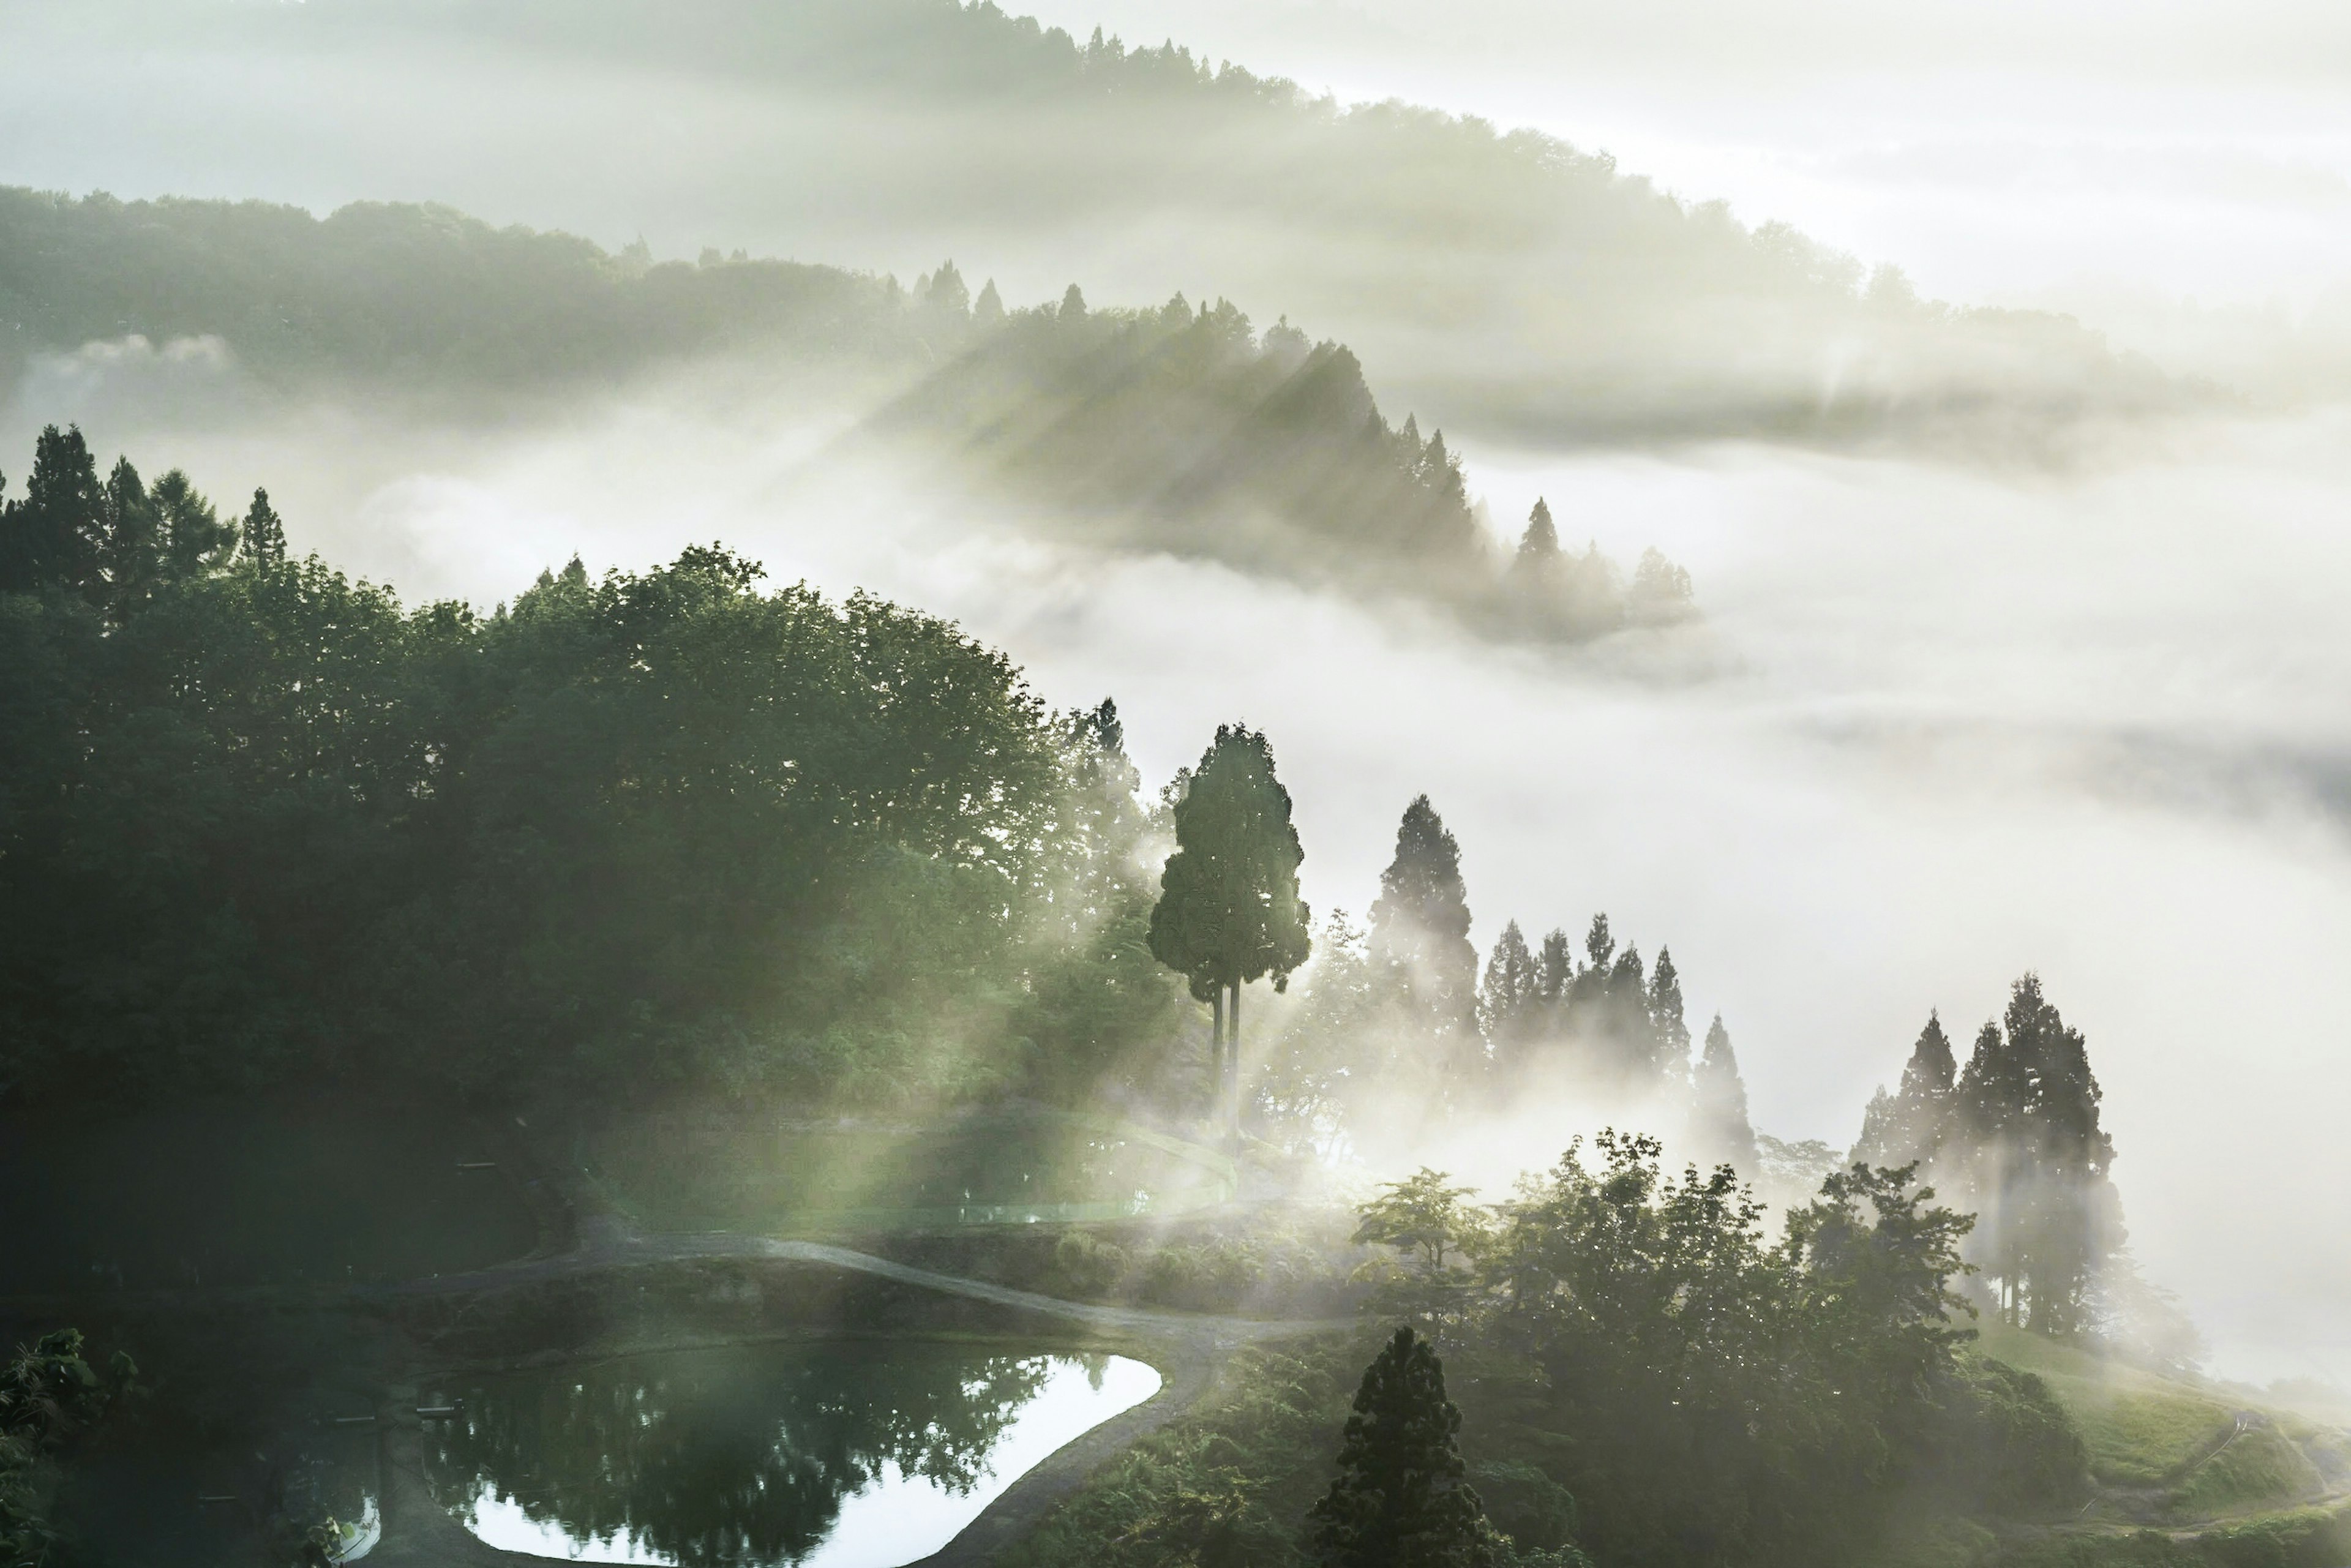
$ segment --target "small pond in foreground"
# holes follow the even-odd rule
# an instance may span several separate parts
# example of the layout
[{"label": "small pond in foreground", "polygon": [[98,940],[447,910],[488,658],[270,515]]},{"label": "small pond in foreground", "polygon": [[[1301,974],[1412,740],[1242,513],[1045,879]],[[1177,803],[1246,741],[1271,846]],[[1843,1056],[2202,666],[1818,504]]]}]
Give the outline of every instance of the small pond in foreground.
[{"label": "small pond in foreground", "polygon": [[896,1568],[941,1548],[1012,1482],[1069,1441],[1156,1393],[1161,1377],[1150,1365],[1122,1356],[1008,1352],[933,1342],[834,1342],[668,1353],[452,1382],[439,1391],[460,1413],[427,1426],[425,1464],[434,1497],[480,1539],[505,1550],[582,1562],[679,1564],[700,1568]]}]

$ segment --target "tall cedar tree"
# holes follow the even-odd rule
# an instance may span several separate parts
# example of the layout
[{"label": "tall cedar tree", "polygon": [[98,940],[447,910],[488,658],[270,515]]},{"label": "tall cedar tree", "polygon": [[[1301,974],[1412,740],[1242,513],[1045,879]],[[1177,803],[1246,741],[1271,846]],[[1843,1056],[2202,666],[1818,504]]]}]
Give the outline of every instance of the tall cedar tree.
[{"label": "tall cedar tree", "polygon": [[1408,1327],[1401,1327],[1367,1369],[1343,1433],[1338,1478],[1311,1514],[1318,1552],[1329,1568],[1488,1568],[1499,1561],[1499,1545],[1457,1448],[1460,1412],[1447,1397],[1441,1364],[1432,1348]]},{"label": "tall cedar tree", "polygon": [[1371,951],[1403,986],[1416,1017],[1437,1038],[1446,1071],[1458,1076],[1468,1071],[1477,1049],[1477,956],[1468,936],[1471,921],[1459,864],[1459,849],[1426,794],[1409,804],[1400,822],[1394,860],[1381,877],[1382,893],[1371,910]]},{"label": "tall cedar tree", "polygon": [[1311,953],[1309,906],[1299,897],[1298,871],[1303,853],[1291,820],[1291,799],[1278,779],[1270,745],[1263,734],[1238,724],[1221,726],[1172,811],[1177,849],[1165,864],[1149,929],[1149,949],[1160,962],[1187,977],[1193,997],[1216,1003],[1211,1076],[1231,1131],[1238,1135],[1241,987],[1271,974],[1279,988]]},{"label": "tall cedar tree", "polygon": [[1547,502],[1540,497],[1532,508],[1512,564],[1515,573],[1541,578],[1555,572],[1561,554],[1559,539]]},{"label": "tall cedar tree", "polygon": [[1693,1081],[1694,1139],[1707,1161],[1729,1164],[1750,1182],[1761,1176],[1760,1154],[1749,1113],[1747,1095],[1730,1040],[1720,1015],[1716,1014],[1709,1027]]},{"label": "tall cedar tree", "polygon": [[1541,975],[1536,956],[1529,947],[1516,920],[1509,922],[1491,952],[1486,967],[1479,998],[1479,1019],[1498,1069],[1519,1065],[1540,1024]]},{"label": "tall cedar tree", "polygon": [[1956,1075],[1956,1058],[1937,1010],[1932,1012],[1917,1042],[1901,1077],[1898,1092],[1890,1095],[1881,1087],[1874,1095],[1865,1113],[1863,1130],[1852,1154],[1855,1162],[1896,1168],[1911,1164],[1932,1166],[1948,1134]]},{"label": "tall cedar tree", "polygon": [[242,527],[242,544],[247,557],[262,566],[272,566],[283,563],[287,554],[287,545],[281,519],[271,506],[266,488],[257,488]]},{"label": "tall cedar tree", "polygon": [[95,603],[103,597],[102,559],[106,539],[107,498],[91,453],[78,426],[61,432],[52,424],[39,434],[25,497],[0,509],[0,592],[32,592],[49,586],[81,594]]},{"label": "tall cedar tree", "polygon": [[[2121,1226],[2107,1173],[2115,1150],[2100,1124],[2101,1091],[2088,1063],[2085,1041],[2046,999],[2037,975],[2028,974],[2015,982],[2003,1019],[1987,1021],[1950,1090],[1937,1166],[1946,1179],[1964,1187],[1981,1217],[1970,1256],[1990,1280],[2002,1320],[2061,1336],[2079,1330],[2086,1294],[2100,1268],[2121,1245]],[[1923,1037],[1904,1083],[1905,1096],[1927,1092],[1940,1078],[1947,1042]],[[1898,1099],[1876,1112],[1864,1136],[1902,1134]]]}]

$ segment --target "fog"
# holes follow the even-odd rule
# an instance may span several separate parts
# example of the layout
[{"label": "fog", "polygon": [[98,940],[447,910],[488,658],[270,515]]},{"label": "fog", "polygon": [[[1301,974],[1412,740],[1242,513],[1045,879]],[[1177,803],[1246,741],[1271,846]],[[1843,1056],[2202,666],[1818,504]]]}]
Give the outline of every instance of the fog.
[{"label": "fog", "polygon": [[[2325,399],[2351,366],[2337,335],[2351,238],[2351,128],[2343,15],[2313,5],[1913,9],[1593,6],[1046,0],[1047,23],[1177,39],[1353,100],[1395,95],[1555,133],[1751,223],[1777,217],[1953,300],[2062,307],[2166,364],[2259,393],[2234,413],[2204,406],[2095,425],[2032,464],[1707,438],[1551,439],[1508,400],[1550,373],[1539,354],[1486,380],[1384,290],[1432,263],[1411,236],[1374,236],[1343,269],[1279,245],[1280,214],[1208,231],[1177,208],[956,186],[953,118],[909,110],[837,120],[834,100],[585,50],[524,68],[426,37],[373,53],[304,55],[235,7],[169,10],[172,47],[118,60],[63,9],[16,6],[0,82],[0,183],[289,200],[427,199],[674,255],[738,245],[909,274],[947,254],[1029,302],[1079,277],[1097,301],[1219,294],[1357,342],[1384,401],[1460,422],[1470,484],[1501,529],[1545,497],[1567,538],[1628,559],[1653,544],[1691,570],[1705,623],[1558,653],[1481,643],[1434,616],[1151,553],[1084,549],[1012,509],[852,460],[840,439],[861,410],[783,418],[746,382],[684,376],[586,396],[573,413],[491,429],[397,423],[357,400],[286,411],[240,381],[233,344],[112,342],[39,361],[0,419],[0,465],[16,473],[40,423],[79,418],[102,453],[188,470],[216,498],[268,485],[295,545],[421,598],[500,601],[566,559],[637,568],[716,538],[834,592],[860,585],[946,615],[1010,653],[1057,706],[1117,698],[1134,755],[1155,787],[1235,716],[1268,731],[1296,802],[1311,902],[1364,912],[1406,800],[1428,791],[1460,841],[1480,949],[1510,920],[1576,930],[1597,910],[1646,953],[1670,942],[1697,1019],[1725,1015],[1763,1132],[1849,1145],[1872,1087],[1892,1081],[1930,1007],[1963,1038],[2030,968],[2092,1043],[2136,1250],[2152,1277],[2180,1291],[2231,1375],[2351,1375],[2351,1175],[2341,956],[2351,946],[2351,643],[2341,634],[2351,415]],[[1804,351],[1692,393],[1709,407],[1819,369]],[[1540,1165],[1558,1151],[1539,1113],[1515,1120],[1485,1163]],[[783,170],[774,150],[857,141],[836,163]],[[1667,340],[1592,338],[1599,361]],[[873,168],[933,173],[870,190]]]},{"label": "fog", "polygon": [[[1217,722],[1240,716],[1270,732],[1296,803],[1311,902],[1364,915],[1405,801],[1427,790],[1460,840],[1481,950],[1507,920],[1577,930],[1597,910],[1647,952],[1670,942],[1697,1019],[1724,1013],[1764,1132],[1849,1145],[1872,1086],[1893,1080],[1929,1007],[1959,1035],[1999,1009],[2008,980],[2032,967],[2093,1045],[2137,1250],[2154,1277],[2182,1291],[2233,1374],[2346,1368],[2351,1261],[2314,1239],[2351,1226],[2351,1156],[2342,1137],[2338,956],[2351,938],[2351,749],[2337,588],[2350,570],[2344,415],[2187,426],[2060,477],[1722,444],[1667,456],[1472,450],[1471,484],[1504,518],[1547,496],[1564,533],[1625,552],[1655,542],[1691,564],[1708,622],[1695,631],[1627,633],[1573,654],[1493,648],[1402,607],[1337,601],[1209,565],[1050,543],[1020,517],[841,459],[837,426],[779,421],[736,389],[689,377],[593,404],[569,420],[496,434],[404,427],[332,409],[249,423],[235,414],[235,372],[202,350],[95,352],[41,368],[0,423],[0,451],[24,452],[39,421],[78,416],[103,449],[185,466],[215,496],[268,484],[295,543],[421,597],[500,601],[578,550],[592,567],[649,565],[690,542],[721,538],[763,560],[772,579],[872,589],[947,615],[1011,653],[1056,706],[1117,697],[1134,753],[1154,786],[1193,758]],[[1480,1143],[1489,1180],[1555,1155],[1567,1124],[1536,1111]],[[209,423],[171,416],[192,402],[216,410]]]}]

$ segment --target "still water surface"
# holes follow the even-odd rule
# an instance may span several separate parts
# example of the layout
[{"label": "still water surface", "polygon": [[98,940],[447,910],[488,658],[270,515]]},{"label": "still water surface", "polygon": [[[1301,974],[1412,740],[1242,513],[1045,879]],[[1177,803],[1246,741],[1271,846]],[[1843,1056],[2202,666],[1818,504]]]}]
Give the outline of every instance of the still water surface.
[{"label": "still water surface", "polygon": [[893,1568],[937,1551],[1016,1479],[1069,1441],[1156,1393],[1161,1378],[1148,1364],[1119,1356],[1006,1353],[920,1342],[747,1347],[645,1356],[503,1375],[448,1388],[463,1414],[428,1428],[427,1471],[436,1498],[483,1541],[506,1550],[570,1561],[764,1568]]}]

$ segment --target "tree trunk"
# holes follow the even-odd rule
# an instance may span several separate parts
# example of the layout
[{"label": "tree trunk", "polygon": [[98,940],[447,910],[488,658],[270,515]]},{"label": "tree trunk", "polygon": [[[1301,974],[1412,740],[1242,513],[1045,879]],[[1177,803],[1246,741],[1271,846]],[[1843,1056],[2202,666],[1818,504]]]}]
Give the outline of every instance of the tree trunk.
[{"label": "tree trunk", "polygon": [[1237,982],[1232,988],[1232,999],[1229,1017],[1229,1068],[1230,1081],[1228,1103],[1229,1106],[1228,1134],[1235,1149],[1238,1148],[1240,1131],[1240,1048],[1241,986]]},{"label": "tree trunk", "polygon": [[1226,1026],[1225,1019],[1225,988],[1219,983],[1212,1000],[1212,1039],[1210,1057],[1210,1101],[1207,1118],[1210,1128],[1214,1130],[1222,1119]]}]

